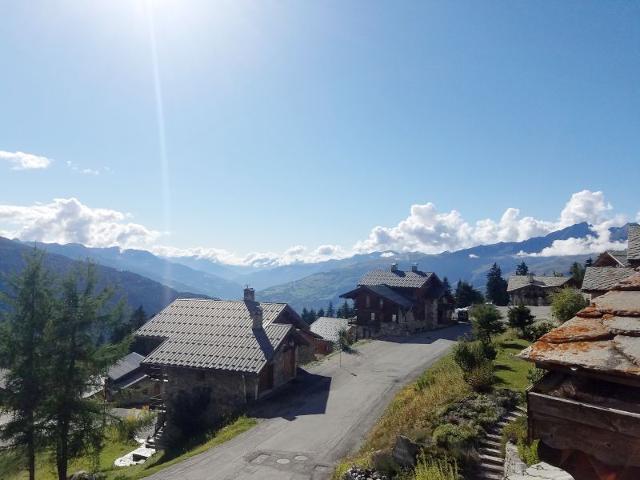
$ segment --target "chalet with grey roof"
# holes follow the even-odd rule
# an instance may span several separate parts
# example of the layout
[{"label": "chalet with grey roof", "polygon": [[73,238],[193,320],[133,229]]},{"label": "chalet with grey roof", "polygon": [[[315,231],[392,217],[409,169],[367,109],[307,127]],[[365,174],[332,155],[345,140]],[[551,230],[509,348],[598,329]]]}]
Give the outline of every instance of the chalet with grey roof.
[{"label": "chalet with grey roof", "polygon": [[591,266],[586,268],[581,290],[592,300],[610,290],[621,281],[629,277],[635,273],[635,269],[628,267],[616,267],[612,266],[598,267]]},{"label": "chalet with grey roof", "polygon": [[432,328],[450,323],[454,306],[452,297],[445,289],[441,281],[435,273],[421,271],[414,264],[409,272],[400,270],[394,262],[389,270],[376,270],[369,272],[362,277],[354,290],[345,293],[340,297],[354,300],[356,312],[355,322],[358,337],[363,338],[389,335],[406,334]]},{"label": "chalet with grey roof", "polygon": [[541,459],[564,469],[580,480],[620,480],[640,478],[640,271],[619,282],[581,311],[572,319],[545,335],[521,353],[521,357],[535,363],[537,367],[547,370],[546,376],[527,391],[529,436],[540,441],[538,451]]},{"label": "chalet with grey roof", "polygon": [[141,362],[146,357],[133,351],[122,358],[108,370],[105,382],[105,396],[107,400],[121,407],[125,407],[148,404],[153,396],[160,394],[160,383],[153,381],[145,371]]},{"label": "chalet with grey roof", "polygon": [[640,225],[634,224],[628,224],[628,245],[627,249],[621,250],[608,250],[601,254],[596,260],[593,265],[595,267],[624,267],[635,268],[640,267]]},{"label": "chalet with grey roof", "polygon": [[186,408],[199,424],[214,425],[224,417],[240,410],[247,404],[258,399],[284,385],[295,377],[301,352],[311,347],[303,335],[312,335],[309,328],[287,304],[256,302],[253,289],[245,288],[243,301],[231,301],[180,299],[174,301],[135,333],[138,338],[156,345],[142,361],[147,372],[160,383],[162,390],[156,401],[156,406],[161,412],[159,423],[164,441],[179,438],[182,433],[177,418],[184,417]]},{"label": "chalet with grey roof", "polygon": [[538,276],[531,274],[527,275],[514,275],[509,278],[507,289],[510,299],[511,305],[521,305],[542,306],[550,304],[550,295],[558,291],[562,288],[570,286],[576,286],[575,282],[572,277],[556,276]]}]

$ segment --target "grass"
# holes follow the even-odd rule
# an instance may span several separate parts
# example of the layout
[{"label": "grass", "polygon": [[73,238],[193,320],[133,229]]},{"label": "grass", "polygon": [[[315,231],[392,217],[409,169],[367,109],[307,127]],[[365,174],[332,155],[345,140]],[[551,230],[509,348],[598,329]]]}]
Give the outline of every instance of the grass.
[{"label": "grass", "polygon": [[400,391],[389,405],[381,418],[369,433],[362,447],[357,454],[347,458],[338,465],[334,473],[334,479],[341,479],[348,468],[354,464],[365,467],[371,467],[371,454],[377,450],[391,450],[399,433],[418,440],[430,437],[431,433],[431,423],[442,408],[467,396],[472,391],[464,380],[462,371],[454,361],[451,353],[438,361],[430,368],[415,382],[407,386]]},{"label": "grass", "polygon": [[[465,382],[462,371],[453,358],[453,354],[448,354],[423,373],[418,380],[402,389],[387,408],[384,414],[369,433],[362,447],[356,454],[345,459],[339,464],[334,472],[333,480],[342,479],[347,469],[353,464],[366,468],[372,468],[371,454],[377,450],[389,451],[393,446],[399,433],[419,441],[431,438],[433,423],[443,408],[468,396],[472,391],[470,386]],[[496,386],[523,392],[529,385],[528,374],[533,367],[530,363],[515,356],[531,342],[518,338],[514,331],[510,330],[495,338],[497,356],[494,363]],[[454,479],[458,473],[456,466],[442,461],[423,459],[414,472],[407,477],[413,480],[430,479]]]},{"label": "grass", "polygon": [[[134,480],[142,478],[157,472],[174,464],[226,442],[256,425],[257,421],[252,418],[241,416],[233,422],[208,436],[204,442],[186,449],[181,452],[160,452],[143,464],[130,467],[119,468],[112,465],[115,459],[138,447],[137,443],[133,441],[120,441],[115,431],[107,436],[105,447],[100,454],[98,471],[105,473],[108,480]],[[0,479],[5,480],[22,480],[28,478],[28,473],[23,468],[24,463],[18,454],[10,451],[3,451],[0,455]],[[55,468],[50,456],[43,454],[38,456],[37,463],[36,477],[40,480],[56,480]],[[79,459],[71,463],[69,470],[70,474],[79,470],[95,471],[95,465],[90,457]]]},{"label": "grass", "polygon": [[516,357],[519,352],[531,344],[529,341],[517,338],[513,331],[509,331],[495,339],[496,346],[498,350],[498,354],[494,363],[495,367],[495,374],[497,381],[497,386],[523,392],[528,387],[529,383],[527,376],[529,372],[533,367],[531,363]]}]

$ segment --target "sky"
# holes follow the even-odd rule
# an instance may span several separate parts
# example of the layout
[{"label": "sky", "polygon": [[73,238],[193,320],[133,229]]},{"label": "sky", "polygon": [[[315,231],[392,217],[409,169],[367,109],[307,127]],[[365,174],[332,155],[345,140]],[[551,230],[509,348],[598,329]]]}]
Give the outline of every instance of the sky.
[{"label": "sky", "polygon": [[317,260],[366,251],[390,249],[435,252],[504,240],[519,240],[558,229],[573,221],[590,221],[599,233],[592,241],[558,245],[552,253],[575,253],[607,247],[606,227],[638,219],[640,166],[640,2],[616,1],[511,2],[379,1],[195,1],[183,0],[37,1],[0,4],[0,60],[0,234],[23,239],[141,248],[172,255],[197,254],[228,262]]}]

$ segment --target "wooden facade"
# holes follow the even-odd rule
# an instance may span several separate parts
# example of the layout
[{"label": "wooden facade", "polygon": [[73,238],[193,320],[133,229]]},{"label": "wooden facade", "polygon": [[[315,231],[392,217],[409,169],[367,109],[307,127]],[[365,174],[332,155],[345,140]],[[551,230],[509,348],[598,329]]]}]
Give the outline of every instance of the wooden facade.
[{"label": "wooden facade", "polygon": [[[375,337],[381,335],[390,335],[405,334],[451,324],[454,305],[452,297],[444,289],[441,281],[435,274],[422,272],[415,269],[410,272],[404,272],[393,268],[386,275],[379,272],[362,282],[357,288],[342,295],[343,298],[353,299],[356,312],[355,324],[358,338]],[[394,281],[396,276],[407,281]],[[371,280],[376,277],[380,280]]]},{"label": "wooden facade", "polygon": [[619,282],[604,294],[593,299],[592,304],[578,313],[575,317],[542,337],[519,355],[536,363],[537,367],[547,369],[548,373],[527,392],[528,425],[530,438],[540,440],[539,454],[541,459],[562,468],[579,480],[640,480],[640,273],[635,273]]}]

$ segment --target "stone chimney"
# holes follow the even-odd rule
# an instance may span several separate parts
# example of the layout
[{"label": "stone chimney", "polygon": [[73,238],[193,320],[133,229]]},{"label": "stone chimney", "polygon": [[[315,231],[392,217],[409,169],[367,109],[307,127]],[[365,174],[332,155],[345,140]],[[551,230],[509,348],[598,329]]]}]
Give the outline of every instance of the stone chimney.
[{"label": "stone chimney", "polygon": [[247,302],[245,301],[255,302],[255,291],[254,289],[249,287],[250,286],[246,286],[244,289],[244,301]]},{"label": "stone chimney", "polygon": [[252,329],[263,329],[263,311],[261,307],[257,303],[250,309],[250,313],[252,320]]},{"label": "stone chimney", "polygon": [[247,307],[252,320],[252,329],[261,329],[263,326],[263,311],[258,302],[255,301],[255,290],[247,285],[244,290],[244,301]]},{"label": "stone chimney", "polygon": [[533,284],[534,282],[534,274],[530,273],[528,275],[528,280],[530,284]]},{"label": "stone chimney", "polygon": [[411,267],[411,271],[414,272],[418,272],[418,265],[417,263],[413,263]]},{"label": "stone chimney", "polygon": [[397,262],[396,264],[395,262],[391,264],[391,269],[390,267],[391,272],[396,272],[398,271],[398,267]]}]

